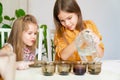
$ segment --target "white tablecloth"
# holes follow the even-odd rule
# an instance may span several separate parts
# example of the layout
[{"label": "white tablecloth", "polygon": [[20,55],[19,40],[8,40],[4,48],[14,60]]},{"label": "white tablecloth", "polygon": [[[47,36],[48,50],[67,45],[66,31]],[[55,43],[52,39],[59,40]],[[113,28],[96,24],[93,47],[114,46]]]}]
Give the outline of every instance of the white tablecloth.
[{"label": "white tablecloth", "polygon": [[120,60],[110,60],[106,61],[103,61],[102,64],[102,70],[100,74],[98,75],[93,75],[86,73],[85,74],[85,75],[80,76],[82,75],[77,76],[79,75],[75,75],[71,73],[69,75],[65,76],[60,75],[56,73],[52,76],[44,76],[41,72],[41,68],[30,68],[26,70],[17,70],[16,73],[16,79],[14,80],[120,80],[120,68],[119,70],[120,66]]}]

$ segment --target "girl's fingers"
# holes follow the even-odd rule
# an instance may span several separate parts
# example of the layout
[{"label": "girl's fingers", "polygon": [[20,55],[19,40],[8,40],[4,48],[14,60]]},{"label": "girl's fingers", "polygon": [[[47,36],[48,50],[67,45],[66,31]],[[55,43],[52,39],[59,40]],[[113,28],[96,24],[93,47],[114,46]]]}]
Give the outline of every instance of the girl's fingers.
[{"label": "girl's fingers", "polygon": [[18,62],[17,63],[17,69],[20,70],[28,69],[30,67],[28,66],[35,63],[32,61],[20,61]]},{"label": "girl's fingers", "polygon": [[34,61],[31,61],[27,62],[27,66],[28,65],[34,64]]}]

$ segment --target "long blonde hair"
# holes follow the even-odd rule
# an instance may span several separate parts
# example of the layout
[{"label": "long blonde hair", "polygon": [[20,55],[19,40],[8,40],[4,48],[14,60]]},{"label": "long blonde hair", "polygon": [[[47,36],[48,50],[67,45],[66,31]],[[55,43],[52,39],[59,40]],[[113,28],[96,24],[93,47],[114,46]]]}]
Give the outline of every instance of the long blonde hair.
[{"label": "long blonde hair", "polygon": [[[22,59],[23,57],[23,50],[24,44],[22,40],[22,35],[23,31],[27,30],[28,28],[28,24],[32,23],[33,24],[37,25],[38,26],[36,18],[32,15],[28,14],[24,16],[19,18],[14,21],[10,35],[7,42],[11,44],[13,46],[13,50],[16,54],[16,58],[18,58],[15,60],[19,61],[20,60],[24,60]],[[36,44],[37,40],[34,45],[28,48],[32,51],[34,51],[36,48]]]}]

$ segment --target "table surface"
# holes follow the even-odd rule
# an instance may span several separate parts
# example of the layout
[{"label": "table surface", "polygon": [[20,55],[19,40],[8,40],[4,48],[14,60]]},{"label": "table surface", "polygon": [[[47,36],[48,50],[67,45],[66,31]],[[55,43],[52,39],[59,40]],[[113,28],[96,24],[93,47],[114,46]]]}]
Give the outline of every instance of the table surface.
[{"label": "table surface", "polygon": [[72,73],[68,74],[70,75],[63,76],[56,73],[52,76],[44,76],[41,71],[41,68],[30,68],[26,70],[16,70],[16,79],[14,80],[120,80],[120,68],[119,70],[120,66],[120,60],[104,60],[106,61],[102,61],[102,69],[100,74],[98,75],[93,75],[86,73],[84,74],[86,75],[75,75]]}]

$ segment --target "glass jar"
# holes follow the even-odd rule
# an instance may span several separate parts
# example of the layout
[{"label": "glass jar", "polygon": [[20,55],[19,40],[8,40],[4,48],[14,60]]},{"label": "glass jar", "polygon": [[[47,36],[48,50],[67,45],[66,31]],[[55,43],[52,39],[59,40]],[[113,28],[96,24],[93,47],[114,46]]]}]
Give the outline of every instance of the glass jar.
[{"label": "glass jar", "polygon": [[96,52],[96,49],[94,40],[94,36],[91,31],[92,30],[86,29],[82,31],[78,36],[75,41],[75,44],[79,54],[83,62],[84,61],[88,61],[86,57],[87,56],[92,56],[92,54]]},{"label": "glass jar", "polygon": [[71,71],[71,64],[72,66],[71,62],[67,61],[59,61],[57,64],[58,73],[61,75],[68,75]]},{"label": "glass jar", "polygon": [[84,75],[86,72],[87,63],[85,62],[79,61],[77,61],[73,63],[73,73],[76,75]]},{"label": "glass jar", "polygon": [[44,62],[42,65],[42,71],[43,75],[47,76],[51,76],[55,73],[56,65],[54,62]]},{"label": "glass jar", "polygon": [[89,62],[88,65],[88,72],[91,74],[99,74],[101,71],[101,67],[102,63],[100,62]]}]

